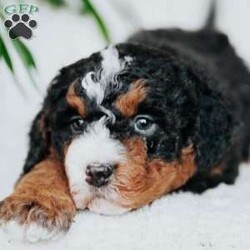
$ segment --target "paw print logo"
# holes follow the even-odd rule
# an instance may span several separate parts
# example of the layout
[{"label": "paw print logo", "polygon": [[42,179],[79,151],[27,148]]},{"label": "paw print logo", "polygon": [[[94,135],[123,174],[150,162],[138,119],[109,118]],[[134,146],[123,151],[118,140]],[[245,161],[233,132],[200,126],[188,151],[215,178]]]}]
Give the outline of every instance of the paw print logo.
[{"label": "paw print logo", "polygon": [[30,20],[30,18],[28,14],[24,14],[21,16],[17,14],[14,14],[11,18],[11,20],[9,19],[4,22],[4,26],[8,28],[9,28],[9,37],[12,39],[19,38],[17,37],[22,37],[27,39],[31,38],[33,33],[32,30],[33,28],[37,27],[37,22],[34,20]]}]

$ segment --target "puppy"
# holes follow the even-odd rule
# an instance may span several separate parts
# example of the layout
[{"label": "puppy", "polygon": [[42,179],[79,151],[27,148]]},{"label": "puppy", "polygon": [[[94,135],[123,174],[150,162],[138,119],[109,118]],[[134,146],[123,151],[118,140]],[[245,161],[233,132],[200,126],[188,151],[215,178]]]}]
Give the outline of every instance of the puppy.
[{"label": "puppy", "polygon": [[18,232],[17,237],[31,242],[54,238],[69,229],[77,209],[88,209],[101,214],[121,214],[148,204],[165,194],[180,189],[200,193],[221,183],[233,184],[237,175],[239,164],[249,156],[250,136],[250,75],[242,60],[237,56],[226,35],[215,30],[210,17],[207,25],[201,30],[194,32],[183,31],[178,29],[143,31],[132,36],[126,43],[110,46],[103,50],[62,69],[57,77],[52,81],[41,110],[35,118],[30,131],[30,147],[21,177],[16,184],[13,194],[0,203],[0,225],[11,233]]}]

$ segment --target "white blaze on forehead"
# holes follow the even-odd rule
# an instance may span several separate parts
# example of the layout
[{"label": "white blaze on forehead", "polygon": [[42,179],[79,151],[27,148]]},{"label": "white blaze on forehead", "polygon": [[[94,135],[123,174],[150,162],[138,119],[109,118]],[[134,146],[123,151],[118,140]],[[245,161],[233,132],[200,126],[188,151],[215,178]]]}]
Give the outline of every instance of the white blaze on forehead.
[{"label": "white blaze on forehead", "polygon": [[119,59],[119,53],[117,49],[112,46],[109,46],[109,47],[101,52],[101,55],[103,59],[101,64],[102,68],[102,75],[104,79],[109,79],[111,78],[116,74],[123,70],[125,66],[125,62],[124,61]]},{"label": "white blaze on forehead", "polygon": [[131,63],[132,59],[131,57],[127,56],[122,59],[119,58],[119,52],[114,46],[110,45],[110,46],[101,52],[102,60],[101,65],[101,69],[97,72],[90,72],[86,74],[82,81],[82,86],[86,91],[87,94],[90,98],[95,100],[98,105],[101,105],[105,95],[105,91],[108,87],[115,88],[119,87],[119,83],[116,80],[116,76],[124,70],[127,64]]},{"label": "white blaze on forehead", "polygon": [[[72,142],[68,149],[65,160],[66,171],[68,178],[70,186],[71,191],[76,204],[78,208],[85,208],[84,200],[90,199],[92,194],[91,193],[89,185],[85,181],[86,176],[85,175],[86,167],[91,164],[104,164],[106,163],[111,164],[115,164],[123,161],[125,156],[125,149],[121,142],[117,140],[110,138],[110,132],[105,125],[105,118],[103,117],[98,121],[91,123],[88,127],[85,133],[80,136]],[[73,196],[75,192],[77,195]]]},{"label": "white blaze on forehead", "polygon": [[92,99],[95,99],[96,103],[100,105],[103,99],[104,99],[105,89],[106,88],[105,85],[100,82],[96,82],[92,79],[95,77],[95,73],[93,72],[88,72],[84,78],[83,78],[82,82],[82,86],[85,90],[88,97]]}]

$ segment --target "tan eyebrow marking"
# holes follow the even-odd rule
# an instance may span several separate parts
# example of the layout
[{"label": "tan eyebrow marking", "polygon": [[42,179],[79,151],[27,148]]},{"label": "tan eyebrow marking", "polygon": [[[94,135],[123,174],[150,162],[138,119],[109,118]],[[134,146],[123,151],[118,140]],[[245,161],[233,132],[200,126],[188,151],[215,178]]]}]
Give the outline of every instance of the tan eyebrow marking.
[{"label": "tan eyebrow marking", "polygon": [[82,117],[86,117],[87,115],[86,105],[84,99],[80,97],[80,96],[76,94],[75,88],[76,82],[73,82],[70,86],[66,95],[66,99],[67,103],[79,113]]},{"label": "tan eyebrow marking", "polygon": [[115,102],[115,106],[125,117],[129,117],[132,116],[137,113],[137,110],[139,105],[145,98],[147,93],[147,89],[145,86],[145,79],[140,79],[131,84],[130,89],[126,93],[119,96]]}]

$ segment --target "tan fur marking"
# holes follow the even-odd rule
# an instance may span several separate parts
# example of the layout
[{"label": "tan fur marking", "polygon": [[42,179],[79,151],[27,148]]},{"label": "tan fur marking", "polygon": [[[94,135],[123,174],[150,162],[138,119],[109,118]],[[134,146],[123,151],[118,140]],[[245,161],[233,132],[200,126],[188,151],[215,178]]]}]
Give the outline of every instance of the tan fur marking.
[{"label": "tan fur marking", "polygon": [[51,230],[54,228],[59,231],[68,230],[76,211],[76,209],[69,191],[67,179],[62,165],[54,159],[49,159],[40,163],[27,174],[17,183],[13,194],[0,203],[0,220],[6,222],[13,219],[21,224],[35,222],[41,226]]},{"label": "tan fur marking", "polygon": [[223,174],[224,168],[224,166],[222,165],[218,165],[214,167],[211,169],[210,175],[211,177],[215,176],[219,176]]},{"label": "tan fur marking", "polygon": [[77,111],[82,117],[86,117],[86,105],[84,104],[84,100],[79,96],[76,94],[75,89],[75,82],[73,82],[70,86],[67,93],[66,98],[67,101],[69,105]]},{"label": "tan fur marking", "polygon": [[43,139],[46,139],[46,133],[47,129],[45,123],[45,115],[43,114],[38,122],[37,127],[38,125],[38,130],[41,132]]},{"label": "tan fur marking", "polygon": [[116,101],[115,103],[115,107],[126,117],[128,117],[132,116],[137,113],[137,110],[140,103],[145,99],[147,90],[145,86],[144,87],[145,80],[141,79],[140,79],[135,82],[131,84],[130,88],[127,93],[124,94],[119,96]]},{"label": "tan fur marking", "polygon": [[118,166],[115,176],[114,185],[119,191],[121,198],[121,203],[123,207],[134,208],[138,208],[151,202],[164,194],[177,189],[186,183],[189,178],[196,172],[195,158],[195,154],[192,148],[190,147],[183,149],[180,163],[177,160],[170,163],[167,163],[160,159],[154,159],[150,161],[147,160],[147,154],[144,142],[138,138],[126,140],[125,145],[128,151],[128,156],[129,160],[124,164]]}]

